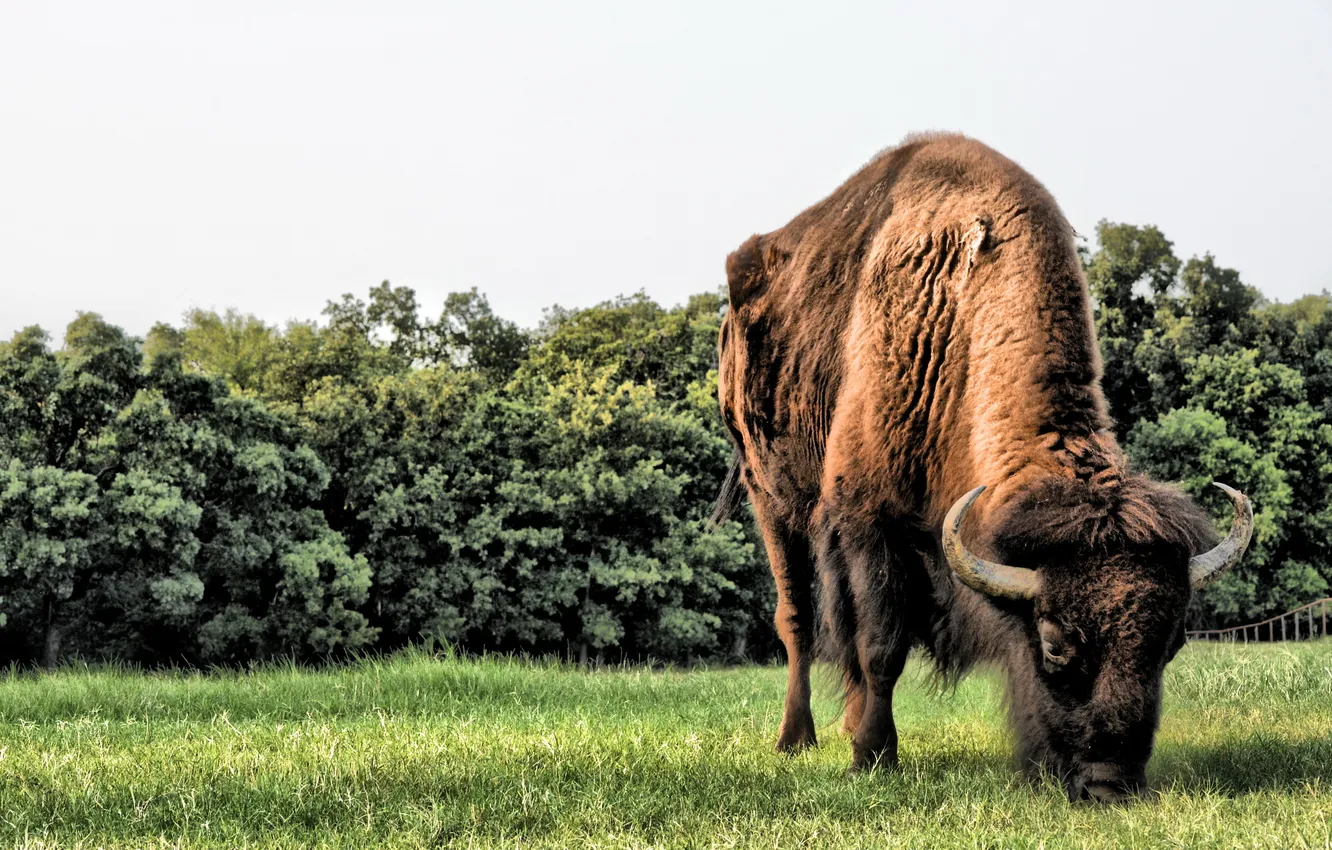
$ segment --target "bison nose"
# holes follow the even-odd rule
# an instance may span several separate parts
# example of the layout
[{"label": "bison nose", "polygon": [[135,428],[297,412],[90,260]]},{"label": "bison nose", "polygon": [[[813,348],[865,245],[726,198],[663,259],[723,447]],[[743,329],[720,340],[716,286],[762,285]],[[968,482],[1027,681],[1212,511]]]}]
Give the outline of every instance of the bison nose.
[{"label": "bison nose", "polygon": [[1083,766],[1069,790],[1070,800],[1097,803],[1114,803],[1125,802],[1142,794],[1146,786],[1145,776],[1141,769],[1126,769],[1122,766],[1109,763],[1094,763]]}]

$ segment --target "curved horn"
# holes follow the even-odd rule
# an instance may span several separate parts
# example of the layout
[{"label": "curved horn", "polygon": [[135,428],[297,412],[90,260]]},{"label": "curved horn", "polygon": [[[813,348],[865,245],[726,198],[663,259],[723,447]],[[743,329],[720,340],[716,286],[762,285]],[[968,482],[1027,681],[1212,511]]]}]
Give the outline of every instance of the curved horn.
[{"label": "curved horn", "polygon": [[981,559],[968,551],[962,542],[960,531],[962,523],[971,505],[987,487],[981,485],[963,496],[952,506],[944,521],[942,544],[945,556],[949,564],[963,582],[973,589],[987,595],[1013,599],[1032,599],[1040,593],[1041,578],[1036,570],[1009,566]]},{"label": "curved horn", "polygon": [[1239,562],[1249,543],[1253,528],[1253,508],[1247,497],[1242,493],[1220,482],[1213,482],[1215,486],[1223,490],[1231,500],[1235,512],[1231,529],[1227,537],[1215,547],[1207,552],[1192,557],[1189,563],[1190,583],[1195,590],[1202,589]]}]

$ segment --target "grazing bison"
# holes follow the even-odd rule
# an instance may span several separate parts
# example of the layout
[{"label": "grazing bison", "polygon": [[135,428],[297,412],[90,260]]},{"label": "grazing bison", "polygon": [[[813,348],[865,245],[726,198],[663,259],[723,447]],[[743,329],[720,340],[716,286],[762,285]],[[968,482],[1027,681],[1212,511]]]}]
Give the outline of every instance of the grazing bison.
[{"label": "grazing bison", "polygon": [[1141,791],[1157,724],[1164,667],[1184,642],[1184,616],[1192,593],[1238,561],[1248,541],[1253,514],[1245,496],[1224,486],[1236,514],[1229,537],[1219,543],[1207,518],[1182,492],[1131,472],[1110,431],[1089,300],[1070,226],[1047,191],[1019,166],[976,141],[954,135],[917,136],[881,154],[829,196],[777,231],[750,238],[727,258],[730,305],[719,338],[721,412],[739,452],[718,504],[718,516],[728,515],[747,489],[765,540],[778,590],[777,627],[788,654],[789,680],[777,748],[788,751],[816,743],[808,683],[816,630],[813,586],[818,578],[820,652],[841,666],[845,684],[844,729],[853,735],[853,770],[897,763],[892,693],[911,646],[922,645],[950,677],[982,661],[1003,667],[1022,764],[1054,771],[1074,799],[1113,800]]}]

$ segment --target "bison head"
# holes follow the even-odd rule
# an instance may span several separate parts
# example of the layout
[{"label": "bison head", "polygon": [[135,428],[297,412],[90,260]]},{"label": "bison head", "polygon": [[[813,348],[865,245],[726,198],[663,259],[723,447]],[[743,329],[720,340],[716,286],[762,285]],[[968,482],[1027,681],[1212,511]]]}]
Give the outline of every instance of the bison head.
[{"label": "bison head", "polygon": [[1019,755],[1029,770],[1041,765],[1059,776],[1072,800],[1114,801],[1142,792],[1158,719],[1164,668],[1184,643],[1184,616],[1192,591],[1206,585],[1240,560],[1252,531],[1252,509],[1245,495],[1218,483],[1234,504],[1234,520],[1228,537],[1204,554],[1192,555],[1177,535],[1168,535],[1076,546],[1034,533],[1036,544],[999,548],[1023,552],[1023,566],[1011,566],[983,559],[969,552],[961,540],[961,525],[971,505],[985,488],[974,489],[955,503],[945,520],[942,541],[946,559],[962,583],[991,598],[1010,613],[1025,639],[1003,642],[1000,653],[1008,670],[1011,708],[1019,742]]}]

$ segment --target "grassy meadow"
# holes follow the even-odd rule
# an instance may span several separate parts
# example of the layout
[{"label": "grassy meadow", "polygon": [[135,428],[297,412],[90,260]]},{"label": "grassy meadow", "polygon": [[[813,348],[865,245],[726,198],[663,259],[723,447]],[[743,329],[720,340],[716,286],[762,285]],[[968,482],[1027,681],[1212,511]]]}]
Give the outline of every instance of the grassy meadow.
[{"label": "grassy meadow", "polygon": [[113,670],[68,669],[50,676],[12,673],[0,686],[0,847],[799,847],[821,850],[860,847],[1329,847],[1332,836],[1332,642],[1299,645],[1187,647],[1168,671],[1166,713],[1150,773],[1156,799],[1118,808],[1072,807],[1054,785],[1031,787],[1013,774],[996,680],[974,675],[954,691],[939,694],[921,664],[914,664],[897,693],[904,768],[898,773],[846,777],[849,743],[837,732],[835,703],[825,697],[816,707],[823,747],[791,758],[771,752],[784,680],[780,667],[656,672],[640,668],[586,673],[564,666],[504,660],[464,661],[415,653],[323,672],[277,667],[248,674],[146,674]]}]

